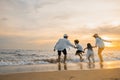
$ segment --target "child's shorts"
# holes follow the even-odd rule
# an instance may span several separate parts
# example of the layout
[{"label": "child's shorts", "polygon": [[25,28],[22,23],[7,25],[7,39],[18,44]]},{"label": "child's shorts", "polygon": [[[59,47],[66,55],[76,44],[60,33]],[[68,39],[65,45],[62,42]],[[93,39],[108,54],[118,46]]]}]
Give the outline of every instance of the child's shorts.
[{"label": "child's shorts", "polygon": [[77,50],[75,54],[75,55],[82,54],[84,52],[80,50]]}]

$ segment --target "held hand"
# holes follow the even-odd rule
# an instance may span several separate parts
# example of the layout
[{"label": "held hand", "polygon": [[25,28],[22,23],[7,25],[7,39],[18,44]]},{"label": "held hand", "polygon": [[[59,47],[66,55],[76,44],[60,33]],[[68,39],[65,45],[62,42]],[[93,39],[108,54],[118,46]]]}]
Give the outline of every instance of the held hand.
[{"label": "held hand", "polygon": [[54,50],[55,52],[55,49]]},{"label": "held hand", "polygon": [[76,46],[73,47],[76,48]]},{"label": "held hand", "polygon": [[108,41],[111,43],[112,43],[112,41]]},{"label": "held hand", "polygon": [[94,48],[98,47],[95,45],[96,46],[91,46]]}]

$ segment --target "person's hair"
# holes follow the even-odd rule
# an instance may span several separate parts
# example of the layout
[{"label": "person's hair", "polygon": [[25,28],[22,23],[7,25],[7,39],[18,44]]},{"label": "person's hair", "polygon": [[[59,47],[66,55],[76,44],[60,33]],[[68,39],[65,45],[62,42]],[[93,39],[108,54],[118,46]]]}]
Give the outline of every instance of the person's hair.
[{"label": "person's hair", "polygon": [[101,39],[101,38],[97,33],[93,35],[93,37]]},{"label": "person's hair", "polygon": [[69,37],[67,36],[69,35],[65,34],[62,36],[67,39]]},{"label": "person's hair", "polygon": [[93,46],[89,43],[87,43],[87,49],[93,50],[92,47]]},{"label": "person's hair", "polygon": [[76,40],[73,41],[78,44],[79,42],[80,41],[76,39]]},{"label": "person's hair", "polygon": [[68,38],[68,36],[64,36],[64,38]]}]

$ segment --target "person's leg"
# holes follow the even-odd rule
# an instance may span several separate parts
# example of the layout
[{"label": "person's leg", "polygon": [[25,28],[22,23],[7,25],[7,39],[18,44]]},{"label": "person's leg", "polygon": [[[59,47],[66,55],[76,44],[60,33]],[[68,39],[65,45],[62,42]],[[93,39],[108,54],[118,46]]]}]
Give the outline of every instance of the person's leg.
[{"label": "person's leg", "polygon": [[76,55],[78,55],[77,50],[75,54]]},{"label": "person's leg", "polygon": [[64,64],[66,61],[67,57],[67,53],[66,49],[63,50],[64,58]]},{"label": "person's leg", "polygon": [[78,53],[79,58],[80,56],[80,61],[84,61],[83,60],[81,53]]},{"label": "person's leg", "polygon": [[61,51],[58,51],[58,61],[60,64],[61,58]]},{"label": "person's leg", "polygon": [[83,61],[82,55],[82,51],[78,50],[77,49],[76,54],[80,57],[80,61]]},{"label": "person's leg", "polygon": [[88,59],[89,63],[91,63],[90,56],[89,54]]},{"label": "person's leg", "polygon": [[82,56],[83,56],[82,53],[83,52],[80,52],[81,60],[83,61],[84,60]]},{"label": "person's leg", "polygon": [[93,63],[95,63],[94,56],[94,54],[91,55],[91,56]]},{"label": "person's leg", "polygon": [[61,70],[61,63],[58,63],[58,70]]},{"label": "person's leg", "polygon": [[64,66],[64,70],[67,70],[67,64],[65,62]]},{"label": "person's leg", "polygon": [[68,55],[64,55],[64,64],[66,62],[67,56]]},{"label": "person's leg", "polygon": [[103,63],[102,51],[105,49],[103,48],[98,48],[98,55],[101,63],[102,61]]}]

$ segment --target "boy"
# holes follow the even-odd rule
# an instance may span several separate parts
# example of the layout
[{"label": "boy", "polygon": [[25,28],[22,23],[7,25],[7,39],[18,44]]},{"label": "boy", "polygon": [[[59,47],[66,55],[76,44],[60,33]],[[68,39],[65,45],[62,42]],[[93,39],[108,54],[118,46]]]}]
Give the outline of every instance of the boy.
[{"label": "boy", "polygon": [[83,53],[84,53],[82,46],[79,44],[79,40],[75,39],[77,40],[74,40],[75,46],[76,49],[77,47],[77,50],[75,54],[76,56],[77,54],[80,58],[80,61],[83,61],[82,54]]}]

